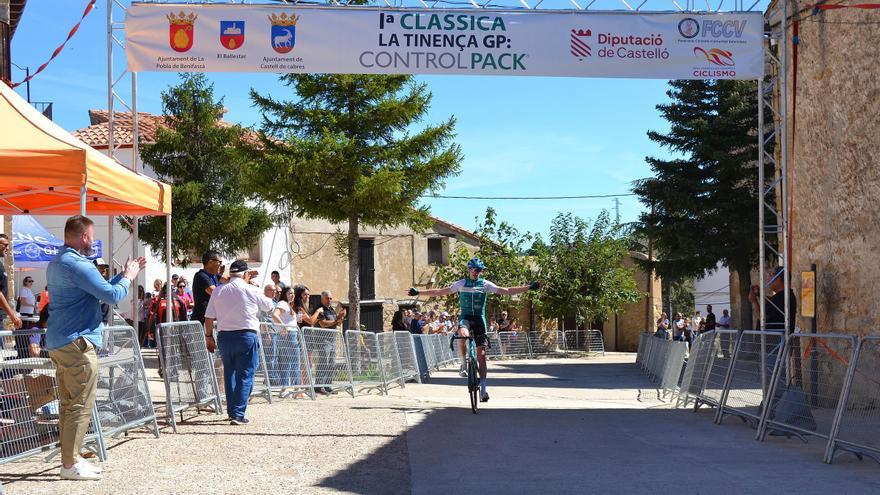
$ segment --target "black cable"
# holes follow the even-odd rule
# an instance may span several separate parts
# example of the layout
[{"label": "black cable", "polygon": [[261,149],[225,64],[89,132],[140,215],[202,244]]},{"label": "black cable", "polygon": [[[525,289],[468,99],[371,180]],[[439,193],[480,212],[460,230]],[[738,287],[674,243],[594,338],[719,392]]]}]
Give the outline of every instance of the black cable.
[{"label": "black cable", "polygon": [[626,193],[624,194],[590,195],[568,196],[548,196],[526,197],[512,197],[490,196],[461,196],[439,195],[425,195],[421,198],[452,199],[479,200],[554,200],[577,199],[595,199],[620,197],[635,196],[635,193]]}]

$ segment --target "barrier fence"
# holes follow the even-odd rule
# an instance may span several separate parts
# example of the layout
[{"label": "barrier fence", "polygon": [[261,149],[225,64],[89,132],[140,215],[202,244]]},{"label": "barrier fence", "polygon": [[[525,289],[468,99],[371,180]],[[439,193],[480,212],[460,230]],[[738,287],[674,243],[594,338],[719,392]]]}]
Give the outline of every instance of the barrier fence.
[{"label": "barrier fence", "polygon": [[686,406],[693,399],[696,409],[703,404],[716,406],[714,421],[720,425],[726,416],[737,416],[757,430],[756,439],[763,442],[770,435],[795,436],[807,443],[811,438],[823,439],[825,448],[823,460],[831,464],[841,453],[852,453],[860,459],[866,456],[880,462],[880,336],[857,336],[825,333],[794,333],[785,338],[782,332],[717,330],[703,333],[696,338],[688,354],[683,372],[681,368],[683,343],[671,342],[644,332],[640,337],[636,364],[654,378],[659,376],[664,393],[678,386],[679,394],[675,407]]},{"label": "barrier fence", "polygon": [[217,414],[222,411],[218,383],[215,373],[214,358],[207,349],[204,329],[199,321],[183,321],[171,323],[163,323],[159,325],[157,333],[158,352],[166,393],[166,414],[174,432],[178,431],[175,413],[180,413],[183,422],[183,412],[190,409],[195,409],[197,414],[201,406],[211,406]]},{"label": "barrier fence", "polygon": [[104,436],[115,437],[132,429],[144,426],[151,430],[158,439],[159,433],[158,426],[136,330],[130,326],[111,326],[103,328],[103,345],[98,351],[99,370],[96,397],[96,412]]},{"label": "barrier fence", "polygon": [[395,331],[393,333],[395,338],[398,354],[401,364],[401,376],[404,381],[411,379],[421,382],[421,377],[417,360],[415,342],[412,333],[405,331]]},{"label": "barrier fence", "polygon": [[376,390],[381,393],[386,392],[383,365],[380,355],[378,335],[373,332],[346,330],[345,337],[351,372],[351,378],[355,393]]},{"label": "barrier fence", "polygon": [[[54,364],[41,349],[46,329],[0,331],[0,339],[14,337],[15,345],[13,349],[4,351],[0,360],[0,465],[40,454],[47,455],[47,461],[57,455],[60,436],[58,424],[59,406]],[[103,329],[103,346],[97,350],[99,369],[95,404],[92,410],[91,421],[84,442],[85,448],[96,453],[100,460],[107,460],[104,436],[115,436],[138,427],[148,426],[158,438],[158,430],[146,380],[146,376],[135,330],[128,326],[112,326]],[[32,348],[38,351],[41,356],[31,357]]]},{"label": "barrier fence", "polygon": [[398,348],[396,335],[391,332],[383,332],[376,334],[377,343],[379,352],[379,361],[382,374],[383,385],[387,395],[388,386],[397,385],[401,387],[405,387],[405,380],[403,367]]},{"label": "barrier fence", "polygon": [[261,339],[269,385],[270,393],[277,393],[279,398],[289,397],[303,394],[314,400],[315,396],[310,367],[306,366],[305,344],[302,333],[296,325],[286,325],[274,323],[261,323]]},{"label": "barrier fence", "polygon": [[310,327],[303,327],[302,332],[307,357],[306,361],[314,381],[313,386],[317,389],[324,389],[329,392],[347,391],[354,398],[355,393],[348,350],[343,333],[335,329],[325,329]]}]

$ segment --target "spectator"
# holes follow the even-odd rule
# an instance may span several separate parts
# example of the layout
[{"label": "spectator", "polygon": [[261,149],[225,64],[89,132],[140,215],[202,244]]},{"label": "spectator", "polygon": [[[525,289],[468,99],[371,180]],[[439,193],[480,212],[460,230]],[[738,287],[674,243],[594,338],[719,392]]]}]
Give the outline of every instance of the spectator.
[{"label": "spectator", "polygon": [[692,319],[690,319],[690,327],[695,336],[700,332],[701,326],[704,321],[699,310],[696,310]]},{"label": "spectator", "polygon": [[277,286],[279,291],[280,291],[287,287],[285,283],[280,280],[280,274],[277,270],[273,270],[275,271],[272,271],[270,276],[272,281],[275,286]]},{"label": "spectator", "polygon": [[138,289],[138,342],[140,346],[144,346],[147,335],[147,331],[148,327],[147,324],[149,317],[150,302],[151,294],[145,292],[145,288],[139,284]]},{"label": "spectator", "polygon": [[164,285],[162,281],[162,280],[158,278],[154,280],[153,285],[154,289],[153,293],[157,293],[162,289],[160,288]]},{"label": "spectator", "polygon": [[719,318],[717,325],[720,329],[725,330],[729,330],[731,327],[731,317],[729,316],[729,312],[726,308],[722,313],[722,317]]},{"label": "spectator", "polygon": [[298,332],[298,323],[302,321],[303,313],[299,313],[294,309],[293,304],[295,293],[290,287],[285,286],[280,293],[280,300],[276,305],[271,315],[272,321],[285,326],[273,332],[273,339],[269,347],[269,358],[273,384],[278,384],[282,387],[281,396],[285,393],[287,387],[301,384],[301,368],[300,361],[301,349]]},{"label": "spectator", "polygon": [[[167,292],[167,287],[162,287],[160,291],[157,295],[151,302],[148,319],[147,328],[152,332],[154,336],[158,334],[159,324],[167,322],[168,301]],[[187,312],[185,303],[178,297],[177,293],[172,293],[172,321],[187,321]]]},{"label": "spectator", "polygon": [[49,304],[49,299],[48,286],[44,286],[43,291],[39,295],[37,312],[41,313],[44,307]]},{"label": "spectator", "polygon": [[[752,317],[751,328],[759,329],[761,324],[760,315],[760,307],[759,303],[760,293],[760,287],[757,285],[751,285],[748,298],[752,307]],[[742,323],[745,325],[745,322]]]},{"label": "spectator", "polygon": [[704,322],[704,327],[705,331],[712,331],[716,329],[716,317],[712,310],[712,306],[707,304],[706,308],[707,312]]},{"label": "spectator", "polygon": [[[293,309],[298,315],[301,327],[316,327],[319,317],[319,308],[317,308],[313,311],[309,311],[310,292],[308,287],[301,284],[294,285]],[[300,314],[303,316],[300,318]]]},{"label": "spectator", "polygon": [[[318,318],[317,322],[319,327],[325,329],[337,329],[341,323],[345,320],[346,311],[343,307],[338,313],[332,307],[333,296],[329,289],[321,292],[321,299],[320,306],[317,308]],[[336,351],[335,340],[331,337],[324,337],[319,344],[321,348],[321,356],[319,360],[320,365],[317,379],[319,384],[330,384],[333,379],[336,356]],[[329,387],[319,387],[316,391],[323,393],[328,394],[332,391]]]},{"label": "spectator", "polygon": [[[263,289],[263,295],[273,301],[273,305],[278,303],[278,296],[280,291],[278,290],[276,285],[272,284],[266,284]],[[272,315],[274,309],[274,305],[271,311],[260,312],[259,316],[260,322],[269,322],[273,320]]]},{"label": "spectator", "polygon": [[[205,333],[209,352],[219,349],[224,368],[224,382],[227,404],[228,420],[234,425],[245,425],[251,423],[245,416],[248,401],[252,390],[254,377],[258,361],[259,340],[258,335],[259,324],[258,316],[260,311],[270,312],[274,307],[274,302],[260,293],[258,289],[251,285],[251,279],[256,273],[248,270],[248,266],[245,260],[237,260],[230,265],[230,281],[220,287],[212,294],[205,312]],[[215,343],[213,333],[215,321],[217,322],[217,342]]]},{"label": "spectator", "polygon": [[404,326],[405,326],[407,331],[409,331],[412,322],[413,316],[413,310],[409,309],[405,309],[403,319]]},{"label": "spectator", "polygon": [[146,264],[145,259],[127,260],[121,273],[108,282],[87,258],[91,254],[94,235],[94,222],[85,216],[73,216],[66,221],[64,232],[65,245],[49,265],[46,273],[52,301],[52,310],[49,317],[46,344],[50,358],[56,367],[56,381],[60,406],[59,423],[62,464],[60,474],[62,479],[81,480],[97,480],[101,478],[99,470],[84,460],[77,460],[83,439],[89,427],[96,396],[98,369],[96,349],[102,346],[102,328],[100,300],[115,305],[125,298],[133,281]]},{"label": "spectator", "polygon": [[190,293],[187,292],[187,284],[185,280],[181,276],[177,282],[176,290],[177,290],[176,294],[179,299],[183,302],[187,310],[191,310],[194,304],[194,300]]},{"label": "spectator", "polygon": [[[731,319],[728,310],[724,308],[722,315],[718,320],[717,326],[719,330],[730,330],[731,326]],[[730,354],[731,334],[721,333],[721,341],[722,353],[724,358],[729,358]]]},{"label": "spectator", "polygon": [[511,331],[516,332],[521,331],[521,327],[518,321],[518,318],[514,318],[511,322],[510,329]]},{"label": "spectator", "polygon": [[496,321],[497,331],[506,331],[510,330],[511,321],[508,318],[508,312],[505,310],[501,312],[501,317]]},{"label": "spectator", "polygon": [[404,310],[398,308],[393,315],[391,323],[392,331],[403,331],[408,330],[404,322]]},{"label": "spectator", "polygon": [[[5,270],[5,264],[1,262],[10,244],[7,234],[0,233],[0,310],[3,314],[0,314],[0,328],[3,328],[3,321],[7,315],[12,321],[14,329],[21,328],[22,322],[20,318],[10,305],[8,299],[8,277]],[[2,348],[2,339],[0,339],[0,348]]]},{"label": "spectator", "polygon": [[34,279],[27,275],[23,280],[21,288],[18,297],[18,313],[23,316],[32,316],[35,314],[36,302],[36,298],[32,290]]},{"label": "spectator", "polygon": [[681,313],[676,313],[674,316],[672,326],[673,324],[673,339],[681,341],[686,341],[689,331],[689,329],[686,321]]},{"label": "spectator", "polygon": [[[36,333],[29,335],[15,336],[17,356],[19,359],[32,358],[47,358],[49,354],[45,350],[45,334]],[[39,313],[39,320],[29,325],[29,330],[41,330],[47,328],[49,312],[48,306],[44,306],[43,310]],[[25,373],[30,372],[28,369]]]},{"label": "spectator", "polygon": [[664,312],[658,319],[656,323],[656,328],[654,336],[665,340],[669,340],[669,334],[668,327],[669,323]]},{"label": "spectator", "polygon": [[211,296],[216,288],[219,284],[218,274],[222,263],[219,255],[216,251],[210,250],[204,253],[202,257],[203,268],[195,274],[193,282],[193,308],[191,318],[204,324],[206,310]]},{"label": "spectator", "polygon": [[[766,298],[765,309],[766,307],[765,329],[775,331],[784,331],[785,327],[785,294],[784,290],[785,284],[784,278],[785,274],[783,267],[777,267],[767,287],[774,293],[771,297]],[[797,315],[797,303],[794,291],[790,287],[789,292],[789,328],[792,332],[795,327],[795,319]],[[750,295],[750,299],[753,298],[754,290]],[[754,298],[756,303],[759,296],[757,295]],[[753,303],[753,306],[757,306],[760,311],[760,306]],[[759,320],[760,322],[760,313],[758,313]]]},{"label": "spectator", "polygon": [[422,314],[417,310],[413,310],[413,314],[410,326],[409,331],[414,334],[421,334],[424,332],[425,318],[423,314]]}]

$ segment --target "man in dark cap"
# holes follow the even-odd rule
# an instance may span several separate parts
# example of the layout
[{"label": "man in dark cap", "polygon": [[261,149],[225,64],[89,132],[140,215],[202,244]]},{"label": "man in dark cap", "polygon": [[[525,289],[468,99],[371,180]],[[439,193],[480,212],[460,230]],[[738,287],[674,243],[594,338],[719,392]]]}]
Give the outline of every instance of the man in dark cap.
[{"label": "man in dark cap", "polygon": [[[205,327],[208,350],[214,353],[215,347],[219,349],[224,368],[224,381],[229,421],[234,425],[245,425],[251,422],[244,416],[252,389],[254,377],[258,362],[258,344],[259,312],[271,312],[275,305],[273,301],[262,294],[258,287],[251,284],[251,280],[258,272],[249,270],[245,260],[236,260],[229,268],[230,278],[229,282],[216,288],[211,295],[205,314]],[[217,343],[213,339],[215,320],[217,327]]]}]

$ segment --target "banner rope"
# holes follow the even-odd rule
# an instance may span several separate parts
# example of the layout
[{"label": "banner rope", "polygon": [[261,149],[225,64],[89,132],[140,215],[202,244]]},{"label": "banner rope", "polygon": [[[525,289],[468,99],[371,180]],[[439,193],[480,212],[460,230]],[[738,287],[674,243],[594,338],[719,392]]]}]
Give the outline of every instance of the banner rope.
[{"label": "banner rope", "polygon": [[54,50],[50,58],[38,68],[35,72],[19,82],[10,85],[10,87],[14,88],[29,81],[46,68],[52,60],[60,54],[66,44],[74,35],[85,18],[93,8],[97,0],[90,0],[83,13],[79,21],[70,31],[63,43]]}]

